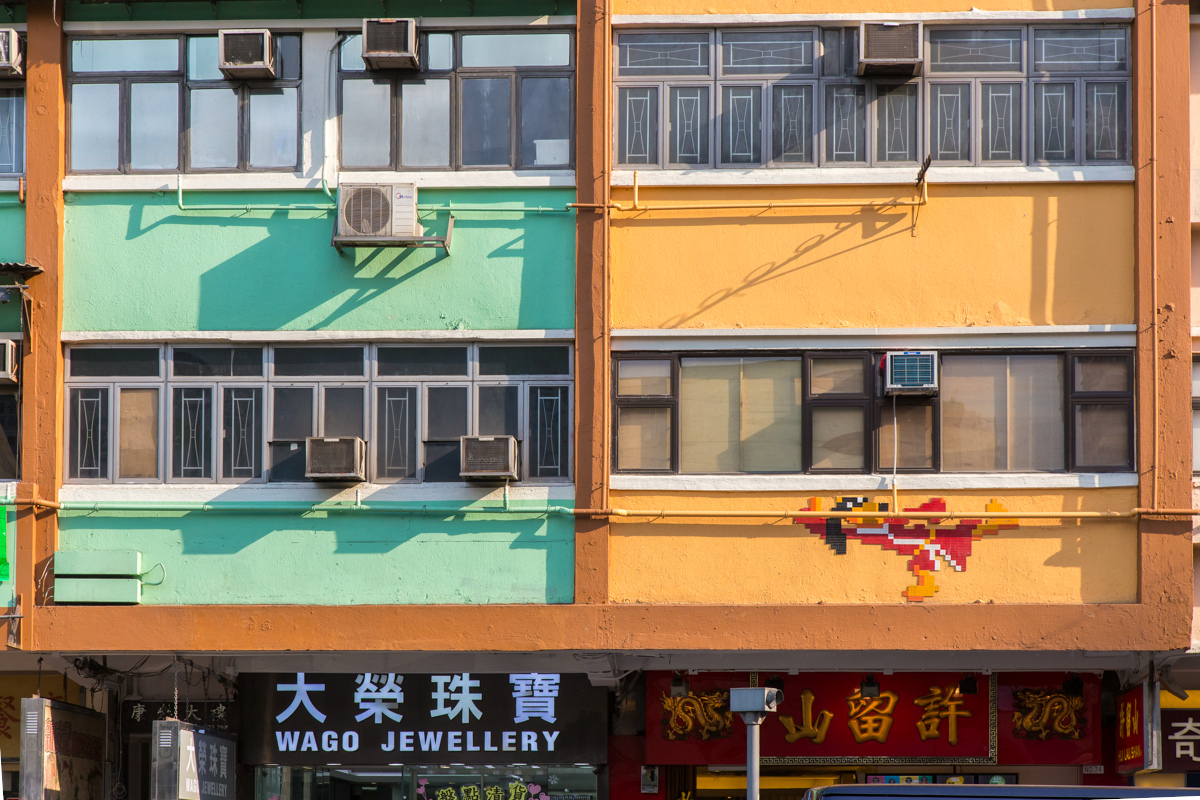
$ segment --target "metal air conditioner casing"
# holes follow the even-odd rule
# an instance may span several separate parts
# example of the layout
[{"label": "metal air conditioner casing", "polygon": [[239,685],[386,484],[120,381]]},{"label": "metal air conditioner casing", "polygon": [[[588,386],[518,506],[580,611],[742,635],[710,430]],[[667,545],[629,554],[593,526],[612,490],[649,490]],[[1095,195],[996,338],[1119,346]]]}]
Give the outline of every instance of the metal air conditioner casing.
[{"label": "metal air conditioner casing", "polygon": [[460,438],[460,476],[469,479],[519,479],[519,470],[516,439],[512,436],[500,435],[498,436],[464,436]]},{"label": "metal air conditioner casing", "polygon": [[865,23],[860,24],[858,74],[869,76],[886,76],[909,77],[920,75],[923,62],[923,23]]},{"label": "metal air conditioner casing", "polygon": [[23,73],[22,56],[19,34],[17,30],[10,28],[0,28],[0,76],[20,75]]},{"label": "metal air conditioner casing", "polygon": [[219,68],[222,74],[231,79],[274,79],[276,75],[276,63],[274,43],[270,31],[266,29],[232,29],[218,31],[219,58]]},{"label": "metal air conditioner casing", "polygon": [[411,18],[378,18],[363,20],[362,31],[362,57],[369,69],[419,69],[417,26],[416,20]]},{"label": "metal air conditioner casing", "polygon": [[365,481],[365,459],[366,449],[365,442],[357,437],[309,437],[306,441],[306,463],[305,476],[310,479],[348,481]]},{"label": "metal air conditioner casing", "polygon": [[0,340],[0,385],[10,385],[18,383],[18,365],[19,351],[17,342],[10,340]]},{"label": "metal air conditioner casing", "polygon": [[338,220],[333,242],[337,244],[376,244],[381,246],[423,236],[423,230],[417,219],[417,190],[414,184],[340,184],[338,188]]},{"label": "metal air conditioner casing", "polygon": [[886,369],[885,374],[885,394],[890,395],[912,394],[917,395],[933,395],[938,393],[938,353],[934,351],[890,351],[885,354]]}]

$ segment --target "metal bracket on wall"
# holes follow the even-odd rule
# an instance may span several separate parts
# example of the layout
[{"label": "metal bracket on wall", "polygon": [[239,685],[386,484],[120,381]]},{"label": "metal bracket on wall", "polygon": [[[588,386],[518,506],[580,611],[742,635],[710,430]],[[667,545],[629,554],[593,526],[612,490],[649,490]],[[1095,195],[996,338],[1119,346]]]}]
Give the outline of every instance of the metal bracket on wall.
[{"label": "metal bracket on wall", "polygon": [[340,255],[344,255],[344,248],[361,248],[365,247],[380,248],[441,248],[449,257],[451,241],[455,220],[454,215],[450,213],[445,236],[430,236],[381,239],[367,236],[359,237],[337,236],[337,219],[334,223],[334,232],[330,242],[337,250]]},{"label": "metal bracket on wall", "polygon": [[20,607],[21,599],[21,595],[14,595],[13,601],[8,608],[9,613],[2,617],[8,620],[8,628],[7,647],[14,649],[20,649],[20,627],[23,616],[17,612]]}]

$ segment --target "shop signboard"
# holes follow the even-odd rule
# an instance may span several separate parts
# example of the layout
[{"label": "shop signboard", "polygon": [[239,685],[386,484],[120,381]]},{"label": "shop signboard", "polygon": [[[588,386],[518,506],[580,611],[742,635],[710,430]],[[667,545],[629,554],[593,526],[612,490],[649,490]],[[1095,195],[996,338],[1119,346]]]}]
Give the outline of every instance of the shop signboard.
[{"label": "shop signboard", "polygon": [[445,674],[355,673],[244,673],[239,676],[239,699],[244,762],[249,764],[308,765],[327,763],[362,766],[459,764],[474,765],[526,763],[547,764],[604,764],[607,751],[606,690],[591,685],[586,675],[530,672],[491,674],[466,672]]},{"label": "shop signboard", "polygon": [[106,732],[106,717],[89,709],[50,699],[34,697],[21,699],[22,732],[21,743],[21,799],[26,800],[54,800],[61,797],[76,800],[103,800]]},{"label": "shop signboard", "polygon": [[207,729],[221,731],[237,730],[237,703],[225,700],[198,701],[182,700],[177,704],[170,700],[152,700],[144,699],[126,700],[121,705],[120,727],[124,735],[150,735],[154,721],[176,719]]},{"label": "shop signboard", "polygon": [[1160,726],[1157,697],[1157,686],[1151,682],[1145,682],[1121,694],[1118,699],[1116,732],[1117,738],[1117,770],[1119,774],[1127,775],[1142,771],[1157,770],[1161,768],[1161,754],[1159,750]]},{"label": "shop signboard", "polygon": [[151,800],[234,800],[237,760],[236,741],[230,734],[207,729],[177,720],[154,720],[152,728],[151,787]]},{"label": "shop signboard", "polygon": [[1181,773],[1200,772],[1200,709],[1174,708],[1164,708],[1160,710],[1161,720],[1162,748],[1162,770],[1166,772]]},{"label": "shop signboard", "polygon": [[1089,765],[1102,763],[1101,735],[1100,680],[1096,675],[1056,672],[1004,673],[998,677],[999,743],[999,763],[1010,765]]},{"label": "shop signboard", "polygon": [[783,700],[761,727],[762,764],[997,764],[996,685],[994,678],[970,673],[905,673],[868,675],[863,673],[813,673],[793,675],[768,673],[714,673],[687,675],[662,672],[647,675],[647,762],[653,764],[737,764],[745,762],[745,728],[739,717],[728,710],[728,690],[737,686],[767,685],[783,689]]}]

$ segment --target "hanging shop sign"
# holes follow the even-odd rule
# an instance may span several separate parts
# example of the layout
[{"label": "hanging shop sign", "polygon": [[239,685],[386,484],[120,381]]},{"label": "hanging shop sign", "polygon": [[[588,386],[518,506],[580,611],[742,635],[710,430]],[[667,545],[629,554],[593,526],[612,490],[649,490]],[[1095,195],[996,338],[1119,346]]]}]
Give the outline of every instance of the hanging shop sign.
[{"label": "hanging shop sign", "polygon": [[235,739],[229,733],[214,731],[174,719],[154,721],[152,727],[151,800],[233,800],[235,796],[235,782],[237,759]]},{"label": "hanging shop sign", "polygon": [[43,677],[34,674],[8,674],[0,676],[0,755],[6,760],[17,760],[20,746],[18,740],[20,728],[18,722],[22,699],[37,695],[45,699],[64,700],[68,697],[79,698],[80,687],[72,681],[64,679],[61,675],[48,673]]},{"label": "hanging shop sign", "polygon": [[1172,708],[1164,708],[1160,710],[1161,719],[1162,753],[1162,771],[1176,773],[1200,772],[1200,709]]},{"label": "hanging shop sign", "polygon": [[328,763],[347,765],[452,764],[604,764],[607,750],[606,690],[592,686],[585,675],[528,672],[495,674],[303,673],[242,674],[238,679],[244,761],[249,764],[309,765]]},{"label": "hanging shop sign", "polygon": [[237,730],[237,704],[229,701],[202,701],[180,700],[177,707],[172,700],[159,700],[138,699],[126,701],[121,705],[120,727],[124,735],[139,734],[150,734],[155,722],[174,718],[207,729],[222,731]]},{"label": "hanging shop sign", "polygon": [[987,676],[967,673],[906,673],[902,674],[816,673],[794,675],[762,673],[716,673],[686,675],[664,672],[647,675],[647,762],[655,764],[736,764],[745,762],[745,726],[728,708],[730,687],[765,685],[783,689],[783,700],[761,727],[762,764],[885,764],[889,763],[996,764],[997,755],[996,682]]},{"label": "hanging shop sign", "polygon": [[1159,749],[1160,733],[1160,724],[1156,684],[1147,681],[1121,694],[1118,699],[1117,714],[1117,744],[1116,765],[1119,774],[1126,775],[1141,771],[1159,770],[1162,765],[1161,753]]},{"label": "hanging shop sign", "polygon": [[102,800],[104,787],[106,716],[82,707],[44,698],[23,698],[21,702],[22,731],[21,744],[21,799],[26,800],[56,800],[61,797],[76,800]]},{"label": "hanging shop sign", "polygon": [[1055,672],[1041,673],[1004,673],[998,677],[999,739],[999,762],[1008,765],[1089,765],[1102,763],[1100,728],[1100,679],[1096,675]]}]

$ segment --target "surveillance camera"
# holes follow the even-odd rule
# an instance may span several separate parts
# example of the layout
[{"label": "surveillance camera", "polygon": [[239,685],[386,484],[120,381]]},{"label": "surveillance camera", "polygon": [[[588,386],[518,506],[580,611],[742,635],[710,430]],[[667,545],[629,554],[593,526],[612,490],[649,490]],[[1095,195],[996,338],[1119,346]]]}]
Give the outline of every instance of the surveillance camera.
[{"label": "surveillance camera", "polygon": [[778,704],[782,699],[782,690],[766,687],[754,687],[752,688],[734,688],[730,690],[730,710],[735,713],[764,713],[777,711]]}]

